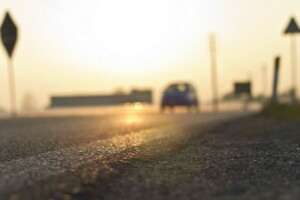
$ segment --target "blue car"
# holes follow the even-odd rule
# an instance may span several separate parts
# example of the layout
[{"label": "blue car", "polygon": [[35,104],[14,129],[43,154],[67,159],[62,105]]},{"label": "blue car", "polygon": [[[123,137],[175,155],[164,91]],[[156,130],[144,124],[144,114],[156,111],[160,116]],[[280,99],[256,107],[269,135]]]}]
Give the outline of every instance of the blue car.
[{"label": "blue car", "polygon": [[164,110],[168,107],[171,111],[173,110],[175,106],[186,106],[189,112],[193,108],[197,111],[199,111],[199,103],[197,98],[197,94],[195,89],[191,84],[187,83],[176,83],[169,85],[164,91],[161,103],[161,111],[164,112]]}]

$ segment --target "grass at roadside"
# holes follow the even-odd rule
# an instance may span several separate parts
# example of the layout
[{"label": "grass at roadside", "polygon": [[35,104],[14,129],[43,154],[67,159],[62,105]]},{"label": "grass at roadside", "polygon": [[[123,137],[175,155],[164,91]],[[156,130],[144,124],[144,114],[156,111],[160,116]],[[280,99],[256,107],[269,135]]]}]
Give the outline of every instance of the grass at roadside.
[{"label": "grass at roadside", "polygon": [[262,112],[263,115],[269,117],[274,117],[283,119],[287,119],[296,120],[300,119],[300,104],[286,104],[272,103],[268,103],[263,107]]}]

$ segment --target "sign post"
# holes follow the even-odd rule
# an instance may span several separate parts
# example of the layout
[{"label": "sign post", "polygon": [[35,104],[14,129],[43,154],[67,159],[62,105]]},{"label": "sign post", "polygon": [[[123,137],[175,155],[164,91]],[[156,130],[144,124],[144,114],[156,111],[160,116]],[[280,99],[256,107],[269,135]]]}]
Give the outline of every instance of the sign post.
[{"label": "sign post", "polygon": [[10,97],[11,113],[13,117],[17,114],[16,105],[16,98],[15,89],[14,74],[12,58],[15,45],[17,41],[17,31],[18,33],[17,27],[13,21],[9,13],[7,12],[6,11],[5,17],[0,29],[2,42],[8,55],[8,69]]},{"label": "sign post", "polygon": [[296,46],[297,46],[296,38],[296,34],[298,34],[300,33],[300,29],[296,22],[295,18],[292,17],[287,27],[284,32],[284,34],[291,35],[291,78],[292,82],[291,95],[292,102],[295,103],[297,100],[297,50]]},{"label": "sign post", "polygon": [[280,62],[280,58],[279,56],[275,58],[274,74],[273,86],[272,101],[275,103],[279,102],[278,101],[278,86],[279,76]]}]

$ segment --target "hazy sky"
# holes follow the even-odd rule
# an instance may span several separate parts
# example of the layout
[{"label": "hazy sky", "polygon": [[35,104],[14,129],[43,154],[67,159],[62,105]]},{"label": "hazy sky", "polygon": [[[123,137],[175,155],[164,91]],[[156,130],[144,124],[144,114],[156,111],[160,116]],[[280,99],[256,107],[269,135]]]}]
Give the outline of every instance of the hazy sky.
[{"label": "hazy sky", "polygon": [[[254,82],[254,91],[256,95],[262,92],[262,66],[266,66],[268,71],[268,87],[270,94],[273,68],[273,59],[277,54],[282,56],[282,67],[280,77],[280,90],[284,91],[290,87],[290,44],[289,37],[285,37],[282,33],[291,16],[295,16],[300,24],[300,0],[294,0],[148,0],[6,0],[2,0],[0,4],[2,21],[6,10],[10,11],[12,16],[19,26],[19,33],[20,37],[15,52],[14,62],[19,108],[25,94],[30,93],[34,95],[40,108],[49,105],[49,98],[51,94],[85,94],[111,92],[118,88],[122,88],[128,91],[133,87],[141,88],[148,87],[154,88],[156,100],[167,83],[179,80],[187,80],[195,84],[203,101],[211,99],[210,68],[208,38],[209,33],[214,31],[217,35],[218,69],[220,95],[231,91],[233,81],[251,78]],[[7,64],[6,54],[2,48],[0,55],[0,89],[1,93],[0,106],[6,108],[9,101],[8,97]],[[300,53],[300,35],[297,44]],[[298,62],[300,65],[300,57],[298,52]]]}]

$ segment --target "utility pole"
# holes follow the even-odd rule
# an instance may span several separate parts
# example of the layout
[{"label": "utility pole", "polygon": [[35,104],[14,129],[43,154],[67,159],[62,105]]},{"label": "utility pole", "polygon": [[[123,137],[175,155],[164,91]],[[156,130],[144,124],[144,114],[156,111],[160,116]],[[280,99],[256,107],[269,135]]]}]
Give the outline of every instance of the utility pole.
[{"label": "utility pole", "polygon": [[218,88],[217,71],[217,67],[216,50],[216,38],[215,34],[211,33],[209,37],[210,46],[211,64],[211,75],[212,93],[212,98],[213,108],[214,112],[218,112]]},{"label": "utility pole", "polygon": [[248,81],[251,83],[252,81],[252,72],[250,71],[248,71],[247,76]]},{"label": "utility pole", "polygon": [[267,95],[267,68],[264,64],[262,67],[262,79],[261,77],[262,84],[262,88],[261,92],[263,100]]},{"label": "utility pole", "polygon": [[298,34],[300,33],[300,29],[296,22],[295,18],[292,17],[287,27],[284,32],[284,34],[291,35],[291,80],[292,84],[291,91],[291,99],[294,104],[297,100],[297,50],[296,45],[297,47],[296,38],[296,34]]}]

